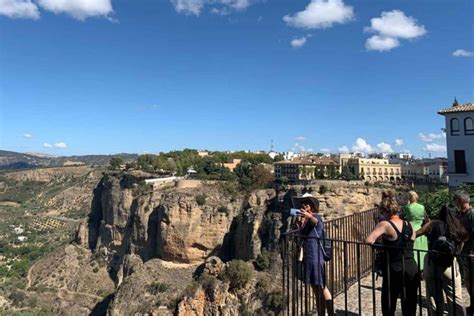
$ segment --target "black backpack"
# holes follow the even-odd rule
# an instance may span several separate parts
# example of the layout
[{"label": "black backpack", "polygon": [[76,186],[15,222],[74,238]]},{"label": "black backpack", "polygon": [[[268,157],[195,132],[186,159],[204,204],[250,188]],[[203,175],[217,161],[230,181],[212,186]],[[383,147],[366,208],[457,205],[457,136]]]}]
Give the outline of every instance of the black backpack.
[{"label": "black backpack", "polygon": [[453,263],[455,252],[456,247],[453,241],[449,240],[449,232],[445,223],[438,225],[438,236],[431,244],[429,249],[433,251],[430,254],[430,258],[432,262],[444,269],[450,267]]}]

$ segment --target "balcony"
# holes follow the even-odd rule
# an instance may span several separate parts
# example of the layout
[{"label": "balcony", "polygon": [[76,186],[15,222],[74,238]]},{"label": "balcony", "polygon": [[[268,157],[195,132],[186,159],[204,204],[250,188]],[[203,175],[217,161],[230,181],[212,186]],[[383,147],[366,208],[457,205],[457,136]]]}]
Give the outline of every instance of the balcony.
[{"label": "balcony", "polygon": [[[325,263],[326,284],[333,297],[335,315],[382,315],[381,298],[381,289],[383,277],[379,277],[378,272],[381,267],[375,264],[377,258],[387,257],[385,262],[391,262],[387,250],[381,245],[374,246],[367,244],[363,241],[376,224],[378,213],[376,208],[337,219],[325,222],[325,227],[327,238],[332,241],[332,259]],[[283,235],[282,250],[282,266],[281,277],[284,302],[282,315],[316,315],[321,302],[317,300],[310,286],[303,281],[307,273],[303,263],[298,260],[300,245],[309,238],[300,235],[295,230]],[[417,315],[428,315],[426,303],[425,282],[421,282],[421,286],[416,289],[416,305]],[[463,290],[464,306],[474,306],[474,298],[469,298],[465,287]],[[420,258],[424,253],[430,253],[430,251],[416,250],[412,251],[416,258]],[[400,297],[397,301],[395,316],[401,314]],[[445,303],[445,309],[451,312],[453,307],[451,303]],[[474,274],[474,266],[469,273]],[[390,273],[386,276],[390,281]],[[402,285],[406,282],[403,278]]]}]

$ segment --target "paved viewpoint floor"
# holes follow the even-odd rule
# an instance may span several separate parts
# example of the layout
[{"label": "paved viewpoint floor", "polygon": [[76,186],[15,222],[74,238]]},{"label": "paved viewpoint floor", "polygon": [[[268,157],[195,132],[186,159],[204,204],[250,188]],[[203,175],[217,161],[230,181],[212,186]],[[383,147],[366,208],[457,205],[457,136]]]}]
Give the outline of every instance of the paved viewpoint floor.
[{"label": "paved viewpoint floor", "polygon": [[[359,302],[358,297],[359,287],[357,283],[351,286],[348,290],[346,295],[343,293],[339,295],[334,299],[335,309],[338,315],[360,315],[381,315],[381,295],[382,277],[375,281],[375,314],[373,308],[373,295],[372,286],[373,282],[371,274],[360,281],[361,300],[360,305],[361,310],[359,313]],[[423,280],[421,284],[422,294],[422,300],[421,304],[422,308],[420,314],[420,307],[417,308],[417,315],[428,315],[425,299],[425,283]],[[463,298],[466,306],[469,306],[469,297],[466,290],[463,287]],[[396,315],[402,315],[400,304],[400,300],[398,299]],[[347,312],[346,309],[346,298],[347,300]]]}]

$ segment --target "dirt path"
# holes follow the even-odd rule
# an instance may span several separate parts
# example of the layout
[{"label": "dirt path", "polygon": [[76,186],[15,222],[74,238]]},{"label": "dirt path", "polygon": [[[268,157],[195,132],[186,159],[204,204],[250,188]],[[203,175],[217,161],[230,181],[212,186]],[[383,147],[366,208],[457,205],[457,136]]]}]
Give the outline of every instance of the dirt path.
[{"label": "dirt path", "polygon": [[37,263],[36,261],[30,268],[27,273],[27,283],[26,290],[27,290],[31,287],[32,283],[31,276],[32,271],[36,265]]}]

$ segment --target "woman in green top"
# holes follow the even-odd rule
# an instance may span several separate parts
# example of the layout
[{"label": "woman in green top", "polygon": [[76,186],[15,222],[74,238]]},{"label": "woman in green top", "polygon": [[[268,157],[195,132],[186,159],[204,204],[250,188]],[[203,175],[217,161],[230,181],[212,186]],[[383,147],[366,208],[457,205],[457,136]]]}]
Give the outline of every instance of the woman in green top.
[{"label": "woman in green top", "polygon": [[[418,203],[418,195],[415,191],[411,191],[407,193],[409,197],[409,202],[406,206],[404,210],[404,218],[411,223],[412,227],[416,231],[422,227],[424,222],[427,217],[426,215],[424,206]],[[428,249],[428,241],[426,236],[420,236],[416,238],[413,246],[414,250],[414,254],[415,260],[420,268],[420,270],[423,270],[424,262],[424,258]],[[417,250],[423,250],[421,251],[415,251]]]}]

